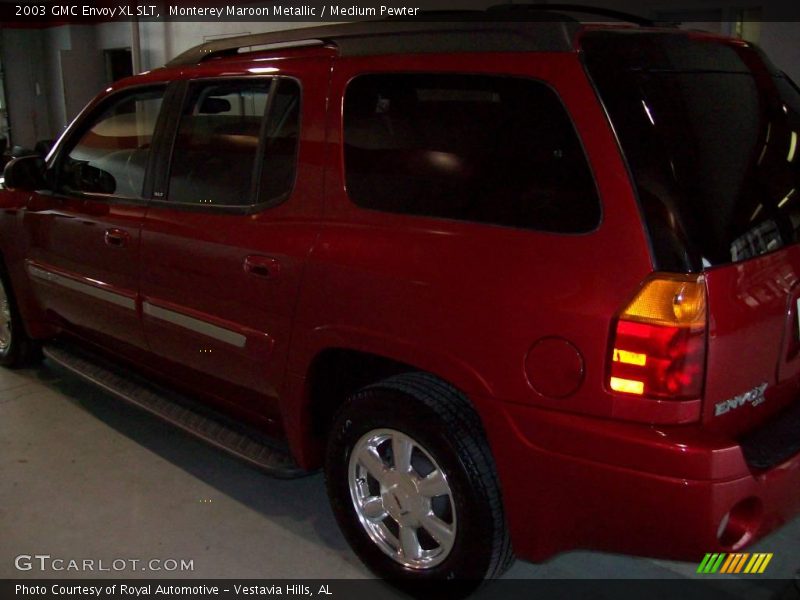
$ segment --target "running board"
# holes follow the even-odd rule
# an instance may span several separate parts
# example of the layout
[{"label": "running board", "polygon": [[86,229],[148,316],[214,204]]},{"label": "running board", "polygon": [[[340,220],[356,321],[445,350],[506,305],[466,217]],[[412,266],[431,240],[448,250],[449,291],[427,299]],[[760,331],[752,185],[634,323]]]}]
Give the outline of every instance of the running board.
[{"label": "running board", "polygon": [[216,447],[225,451],[247,462],[270,475],[281,478],[295,478],[310,474],[296,465],[287,448],[281,444],[212,412],[180,394],[166,390],[147,381],[143,378],[81,348],[55,343],[44,346],[43,352],[46,357],[72,373],[92,383],[119,398],[141,408]]}]

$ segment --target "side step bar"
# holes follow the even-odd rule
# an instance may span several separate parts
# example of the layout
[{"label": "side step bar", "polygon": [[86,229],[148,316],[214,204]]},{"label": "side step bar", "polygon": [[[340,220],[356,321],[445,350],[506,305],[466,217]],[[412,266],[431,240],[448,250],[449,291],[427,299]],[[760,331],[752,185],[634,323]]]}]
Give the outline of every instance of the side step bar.
[{"label": "side step bar", "polygon": [[145,410],[214,446],[227,452],[247,462],[270,475],[281,478],[295,478],[310,474],[297,466],[286,447],[271,439],[237,424],[195,403],[184,396],[164,389],[121,367],[112,366],[108,361],[84,349],[60,343],[44,345],[43,352],[46,357],[72,373],[92,383],[117,397]]}]

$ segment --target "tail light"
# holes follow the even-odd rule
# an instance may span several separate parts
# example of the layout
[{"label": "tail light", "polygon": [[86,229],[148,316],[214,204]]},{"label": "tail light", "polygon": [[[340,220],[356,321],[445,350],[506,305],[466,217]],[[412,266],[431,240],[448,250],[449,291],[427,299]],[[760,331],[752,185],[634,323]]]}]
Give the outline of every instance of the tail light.
[{"label": "tail light", "polygon": [[646,280],[635,297],[619,314],[615,325],[608,381],[608,387],[615,393],[663,399],[697,399],[702,393],[705,367],[707,310],[705,281],[702,276],[658,274]]}]

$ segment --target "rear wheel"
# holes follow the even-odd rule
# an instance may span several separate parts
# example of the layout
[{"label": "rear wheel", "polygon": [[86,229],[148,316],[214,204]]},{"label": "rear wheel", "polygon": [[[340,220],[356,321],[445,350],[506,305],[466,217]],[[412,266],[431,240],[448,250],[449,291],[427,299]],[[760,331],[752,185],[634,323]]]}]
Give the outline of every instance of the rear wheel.
[{"label": "rear wheel", "polygon": [[338,414],[329,439],[325,471],[328,491],[339,525],[356,553],[373,572],[412,592],[429,591],[431,582],[446,581],[450,592],[468,593],[485,579],[499,576],[513,561],[493,462],[479,418],[465,397],[448,384],[426,373],[411,373],[393,377],[366,388],[348,399]]},{"label": "rear wheel", "polygon": [[9,280],[5,272],[0,268],[0,365],[13,368],[27,366],[37,361],[40,356],[38,343],[28,337],[18,311]]}]

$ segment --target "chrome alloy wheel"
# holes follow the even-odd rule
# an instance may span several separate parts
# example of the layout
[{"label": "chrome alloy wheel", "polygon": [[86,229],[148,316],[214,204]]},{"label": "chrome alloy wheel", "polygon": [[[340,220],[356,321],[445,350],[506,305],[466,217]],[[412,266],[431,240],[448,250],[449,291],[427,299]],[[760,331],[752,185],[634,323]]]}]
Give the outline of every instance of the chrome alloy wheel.
[{"label": "chrome alloy wheel", "polygon": [[0,282],[0,356],[4,355],[9,351],[12,340],[12,320],[10,303],[7,292],[1,279]]},{"label": "chrome alloy wheel", "polygon": [[420,444],[404,433],[389,429],[368,431],[355,445],[349,460],[348,475],[351,497],[358,519],[372,540],[384,553],[403,566],[415,569],[429,569],[443,562],[450,553],[455,542],[457,521],[453,495],[446,475],[432,457]]}]

